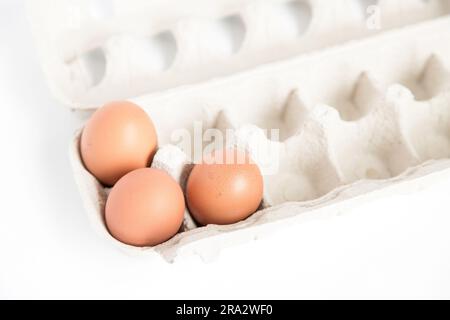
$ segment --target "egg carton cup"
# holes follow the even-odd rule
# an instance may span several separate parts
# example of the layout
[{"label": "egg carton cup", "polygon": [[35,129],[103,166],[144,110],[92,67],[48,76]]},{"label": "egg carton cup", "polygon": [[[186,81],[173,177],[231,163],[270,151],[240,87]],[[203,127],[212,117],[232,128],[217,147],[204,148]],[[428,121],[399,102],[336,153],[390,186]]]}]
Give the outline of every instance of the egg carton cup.
[{"label": "egg carton cup", "polygon": [[[233,225],[198,227],[187,211],[182,230],[171,240],[153,248],[135,248],[120,243],[109,234],[104,223],[103,213],[107,192],[83,166],[79,152],[80,132],[76,136],[71,147],[71,157],[76,180],[89,215],[96,229],[106,238],[128,252],[141,254],[158,253],[170,262],[180,255],[195,253],[207,260],[215,257],[222,249],[236,243],[252,240],[272,232],[278,228],[341,214],[351,207],[381,196],[413,191],[439,179],[447,179],[450,175],[450,75],[447,65],[450,59],[450,18],[444,17],[423,23],[263,66],[250,71],[164,92],[144,95],[131,100],[145,109],[156,125],[160,147],[151,166],[166,171],[185,188],[186,180],[193,165],[189,147],[173,144],[173,133],[181,129],[192,133],[193,123],[200,122],[204,131],[212,128],[233,130],[233,142],[247,149],[263,172],[265,192],[261,209],[246,220]],[[272,140],[266,129],[280,129],[279,139]],[[255,146],[263,145],[269,152],[261,156]]]},{"label": "egg carton cup", "polygon": [[440,17],[450,13],[450,0],[444,0],[289,0],[130,0],[29,0],[30,18],[47,77],[52,79],[51,86],[55,95],[67,105],[73,108],[95,108],[106,101],[135,97],[139,95],[203,81],[253,68],[262,64],[277,61],[315,50],[339,44],[345,41],[371,36],[399,27]]}]

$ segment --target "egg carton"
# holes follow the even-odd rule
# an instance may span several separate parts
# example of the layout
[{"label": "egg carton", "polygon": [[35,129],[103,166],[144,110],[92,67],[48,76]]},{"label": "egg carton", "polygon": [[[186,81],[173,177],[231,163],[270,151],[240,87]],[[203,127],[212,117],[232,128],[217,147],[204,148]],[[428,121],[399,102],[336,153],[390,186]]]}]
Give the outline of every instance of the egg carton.
[{"label": "egg carton", "polygon": [[342,0],[338,1],[320,0],[147,0],[29,0],[30,17],[45,70],[54,93],[63,103],[73,108],[95,108],[107,101],[133,97],[147,93],[208,80],[215,77],[233,74],[265,63],[277,61],[353,39],[359,39],[402,26],[443,16],[450,13],[450,0]]},{"label": "egg carton", "polygon": [[[297,1],[269,0],[191,0],[187,1],[163,0],[43,0],[28,2],[31,24],[46,75],[53,92],[66,106],[77,110],[95,108],[114,99],[129,99],[143,107],[153,120],[157,129],[160,146],[152,165],[166,171],[184,187],[194,160],[190,156],[203,146],[174,145],[173,134],[180,130],[195,134],[194,123],[200,124],[202,133],[209,129],[232,130],[231,142],[248,149],[263,173],[265,189],[261,210],[236,225],[198,227],[187,211],[180,233],[164,244],[151,248],[137,248],[121,244],[109,234],[105,226],[103,212],[108,193],[84,167],[79,154],[80,130],[71,144],[70,156],[75,178],[89,217],[95,229],[105,238],[131,254],[160,254],[169,261],[182,254],[196,253],[207,259],[213,258],[224,247],[263,236],[280,227],[336,215],[363,201],[395,192],[404,192],[450,176],[449,74],[447,70],[449,59],[450,1],[432,0],[352,0],[330,1],[321,0]],[[153,57],[155,44],[166,51],[175,52],[170,60]],[[222,37],[223,32],[224,28],[231,35],[210,46],[209,40]],[[280,129],[278,139],[271,136],[270,129]]]},{"label": "egg carton", "polygon": [[[169,91],[145,95],[131,100],[144,108],[155,122],[161,147],[156,154],[152,166],[166,171],[184,187],[192,165],[192,149],[173,144],[173,133],[181,129],[194,133],[193,123],[200,122],[203,132],[212,128],[233,130],[233,142],[247,149],[261,169],[264,179],[265,192],[261,210],[246,220],[233,225],[198,227],[187,211],[182,231],[168,242],[152,248],[135,248],[122,244],[109,235],[103,220],[103,210],[108,193],[84,167],[79,154],[79,132],[75,138],[70,152],[75,176],[90,216],[97,229],[108,239],[129,252],[142,253],[158,252],[170,262],[179,254],[196,253],[207,259],[214,257],[221,249],[232,244],[257,238],[279,227],[339,214],[359,202],[395,192],[406,192],[427,184],[434,180],[450,178],[450,73],[447,67],[450,58],[450,18],[445,17],[417,25],[260,67],[251,71]],[[281,129],[278,141],[272,140],[266,129]],[[261,146],[267,151],[262,155],[255,150]]]}]

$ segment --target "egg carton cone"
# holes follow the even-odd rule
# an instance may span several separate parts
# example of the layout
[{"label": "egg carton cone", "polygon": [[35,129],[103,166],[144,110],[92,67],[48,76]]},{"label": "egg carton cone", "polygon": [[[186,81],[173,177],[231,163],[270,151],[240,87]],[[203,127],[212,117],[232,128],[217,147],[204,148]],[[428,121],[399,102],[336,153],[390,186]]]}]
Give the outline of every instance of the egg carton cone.
[{"label": "egg carton cone", "polygon": [[450,0],[342,0],[336,1],[320,0],[94,0],[28,0],[30,20],[45,72],[53,92],[63,104],[76,109],[96,108],[107,101],[132,98],[140,95],[205,81],[251,69],[263,64],[274,62],[335,45],[351,40],[369,37],[397,28],[442,17],[450,13]]},{"label": "egg carton cone", "polygon": [[[213,225],[198,227],[187,210],[182,229],[174,238],[156,247],[136,248],[121,244],[109,234],[104,224],[103,211],[108,191],[84,168],[79,151],[80,131],[76,134],[70,151],[75,176],[89,216],[95,227],[105,238],[131,254],[159,254],[168,261],[173,261],[178,256],[197,254],[206,260],[214,259],[223,248],[262,237],[281,228],[308,221],[340,215],[352,207],[375,198],[396,193],[413,192],[437,180],[450,178],[450,73],[448,67],[450,60],[450,18],[444,17],[414,25],[262,66],[245,72],[167,91],[143,95],[131,100],[144,108],[156,125],[160,147],[151,166],[168,172],[184,189],[197,152],[204,152],[205,145],[179,138],[201,136],[208,142],[207,131],[232,132],[229,143],[246,149],[260,168],[264,179],[264,198],[260,210],[246,220],[233,225],[221,226]],[[275,137],[270,133],[277,128]]]}]

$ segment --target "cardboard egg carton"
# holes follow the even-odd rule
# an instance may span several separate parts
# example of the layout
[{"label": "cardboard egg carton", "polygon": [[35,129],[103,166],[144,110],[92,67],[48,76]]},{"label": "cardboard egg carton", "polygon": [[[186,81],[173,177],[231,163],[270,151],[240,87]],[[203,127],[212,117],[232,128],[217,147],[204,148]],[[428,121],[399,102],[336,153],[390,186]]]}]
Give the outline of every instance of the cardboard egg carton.
[{"label": "cardboard egg carton", "polygon": [[[192,130],[192,124],[200,120],[203,130],[233,128],[235,142],[249,150],[264,175],[265,193],[262,209],[245,221],[234,225],[197,227],[187,211],[183,230],[171,240],[154,248],[132,248],[119,243],[108,234],[103,222],[103,208],[106,197],[105,189],[84,169],[78,153],[78,135],[73,144],[72,157],[76,176],[91,216],[97,227],[107,238],[125,249],[140,252],[159,252],[170,261],[180,252],[188,251],[210,256],[222,247],[243,239],[252,239],[277,225],[323,217],[324,213],[338,213],[345,207],[398,188],[404,191],[450,173],[450,74],[446,66],[450,49],[443,40],[449,38],[450,19],[445,18],[310,54],[286,61],[261,67],[253,71],[167,92],[142,96],[133,100],[147,111],[156,124],[161,147],[152,166],[165,170],[184,186],[192,165],[188,149],[171,144],[171,134],[178,129]],[[271,141],[264,129],[281,128],[280,141]],[[268,150],[260,159],[252,147],[265,144]],[[276,161],[278,170],[272,171],[271,160]]]},{"label": "cardboard egg carton", "polygon": [[[378,1],[382,30],[369,30],[364,19],[365,7],[373,1],[335,1],[313,0],[307,2],[312,14],[307,30],[300,38],[284,38],[286,29],[274,27],[267,15],[284,1],[187,1],[170,6],[170,1],[115,1],[115,15],[97,14],[93,17],[86,1],[79,1],[81,28],[74,28],[59,15],[68,8],[69,0],[45,1],[54,4],[54,12],[46,12],[37,5],[31,5],[31,21],[37,36],[45,70],[56,95],[71,108],[88,109],[115,99],[129,99],[143,107],[156,124],[160,147],[151,166],[167,171],[184,188],[194,160],[191,155],[203,151],[204,145],[185,145],[179,142],[180,133],[203,134],[210,129],[232,132],[231,142],[248,150],[263,172],[265,191],[261,209],[245,221],[232,225],[198,227],[187,210],[180,233],[164,244],[151,248],[136,248],[119,243],[106,230],[103,213],[108,191],[84,168],[79,152],[80,131],[75,135],[70,151],[74,174],[89,217],[94,227],[103,237],[132,254],[160,254],[170,262],[178,255],[196,253],[207,259],[214,257],[223,247],[257,238],[284,226],[339,214],[360,202],[395,192],[406,192],[450,175],[450,75],[448,68],[450,58],[450,34],[449,1]],[[246,31],[244,40],[239,50],[228,56],[212,54],[198,35],[212,21],[237,15],[243,19]],[[156,72],[146,67],[147,59],[139,45],[131,46],[129,40],[160,34],[164,29],[173,32],[179,50],[171,68]],[[108,63],[103,77],[95,83],[90,65],[82,62],[82,57],[100,48],[106,53]],[[277,138],[271,135],[271,129],[279,129]],[[51,29],[60,24],[66,27]]]}]

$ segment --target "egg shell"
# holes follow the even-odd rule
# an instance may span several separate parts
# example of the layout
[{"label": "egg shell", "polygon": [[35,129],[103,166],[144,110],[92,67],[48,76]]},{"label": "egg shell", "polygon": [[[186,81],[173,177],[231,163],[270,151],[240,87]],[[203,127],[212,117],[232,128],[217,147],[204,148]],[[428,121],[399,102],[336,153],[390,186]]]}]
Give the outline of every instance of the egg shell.
[{"label": "egg shell", "polygon": [[157,148],[157,136],[155,128],[152,121],[146,113],[138,106],[130,102],[124,101],[120,101],[107,104],[95,112],[84,128],[81,139],[80,148],[81,153],[84,164],[89,171],[102,183],[107,186],[112,186],[122,177],[126,174],[136,169],[147,167],[151,162]]},{"label": "egg shell", "polygon": [[112,236],[124,243],[135,246],[154,246],[162,243],[174,236],[180,228],[184,219],[185,204],[183,192],[178,183],[166,173],[160,170],[148,168],[133,171],[122,178],[112,189],[107,201],[105,209],[105,219],[107,227]]},{"label": "egg shell", "polygon": [[189,177],[187,185],[187,199],[189,210],[197,222],[203,225],[213,224],[222,225],[232,224],[245,219],[251,215],[257,210],[261,203],[263,195],[263,178],[257,165],[253,163],[246,152],[235,149],[227,149],[214,152],[204,159],[203,163],[195,165]]}]

